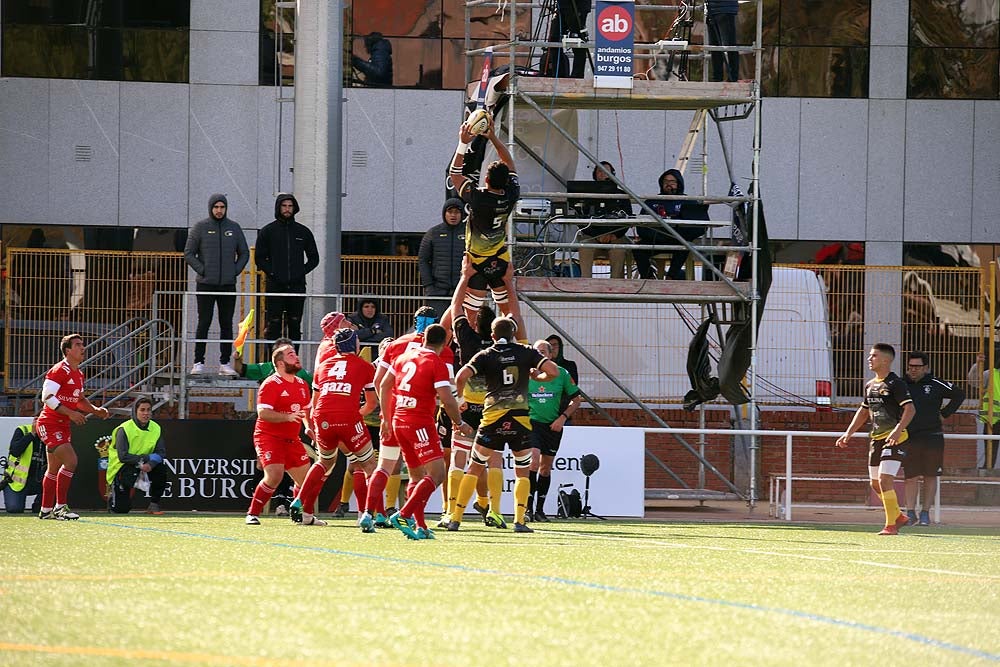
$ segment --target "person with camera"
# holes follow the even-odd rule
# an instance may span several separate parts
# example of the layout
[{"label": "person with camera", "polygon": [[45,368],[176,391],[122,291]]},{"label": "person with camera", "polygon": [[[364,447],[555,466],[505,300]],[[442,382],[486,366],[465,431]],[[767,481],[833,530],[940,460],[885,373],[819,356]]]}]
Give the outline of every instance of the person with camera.
[{"label": "person with camera", "polygon": [[14,429],[11,439],[5,469],[0,472],[0,486],[3,490],[4,503],[6,512],[12,514],[19,514],[25,511],[27,497],[35,496],[35,505],[40,504],[41,485],[46,466],[45,449],[38,435],[34,422],[21,425]]},{"label": "person with camera", "polygon": [[109,512],[124,514],[132,510],[132,494],[143,472],[148,476],[150,502],[146,511],[151,514],[163,514],[159,505],[166,488],[166,466],[162,465],[166,453],[160,425],[152,420],[152,400],[147,397],[140,397],[133,403],[131,419],[116,427],[112,433],[112,445],[108,451],[108,465],[106,477],[110,495]]},{"label": "person with camera", "polygon": [[[578,388],[565,368],[558,367],[559,374],[554,380],[542,381],[533,378],[529,379],[528,398],[531,427],[532,464],[529,476],[530,486],[528,505],[528,514],[534,521],[545,522],[550,521],[543,509],[551,483],[551,471],[553,462],[560,445],[565,425],[580,406],[581,396]],[[543,356],[555,362],[555,354],[550,344],[545,340],[538,340],[533,347]],[[559,409],[567,401],[565,408]]]},{"label": "person with camera", "polygon": [[360,300],[356,313],[346,318],[357,327],[358,338],[361,343],[378,344],[385,338],[395,336],[392,327],[387,317],[379,311],[378,301],[372,298],[364,298]]}]

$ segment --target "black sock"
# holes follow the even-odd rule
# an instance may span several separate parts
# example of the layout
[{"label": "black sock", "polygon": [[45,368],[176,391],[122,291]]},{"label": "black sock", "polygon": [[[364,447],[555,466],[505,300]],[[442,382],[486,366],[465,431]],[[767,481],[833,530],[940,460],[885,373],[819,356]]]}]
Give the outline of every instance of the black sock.
[{"label": "black sock", "polygon": [[544,512],[544,503],[551,484],[551,476],[539,474],[537,478],[537,491],[536,512],[539,511]]}]

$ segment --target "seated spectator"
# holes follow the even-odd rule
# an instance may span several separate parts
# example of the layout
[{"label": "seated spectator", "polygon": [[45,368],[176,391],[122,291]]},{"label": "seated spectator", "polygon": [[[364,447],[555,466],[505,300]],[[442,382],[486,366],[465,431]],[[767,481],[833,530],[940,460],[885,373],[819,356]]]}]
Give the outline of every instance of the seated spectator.
[{"label": "seated spectator", "polygon": [[[664,218],[668,219],[695,220],[708,220],[707,206],[698,202],[677,200],[646,200],[646,204]],[[672,234],[661,228],[637,226],[640,243],[650,245],[679,245],[680,243]],[[659,194],[664,195],[676,195],[685,194],[683,175],[676,169],[668,169],[659,176]],[[656,251],[637,249],[633,252],[640,278],[649,279],[655,278],[651,261]],[[683,279],[685,264],[689,254],[687,250],[673,251],[669,268],[666,272],[666,279]],[[706,226],[677,226],[676,230],[686,241],[691,242],[704,235]]]},{"label": "seated spectator", "polygon": [[370,298],[362,298],[359,303],[357,311],[347,319],[357,327],[359,340],[363,343],[376,344],[385,338],[394,336],[394,332],[388,319],[379,310],[377,300]]},{"label": "seated spectator", "polygon": [[[35,496],[34,505],[40,505],[42,480],[46,469],[46,456],[45,449],[36,431],[34,422],[18,426],[13,432],[7,457],[7,467],[0,477],[6,513],[19,514],[25,511],[27,497]],[[36,506],[33,511],[38,511]]]},{"label": "seated spectator", "polygon": [[162,465],[166,453],[159,424],[152,420],[152,400],[147,397],[140,397],[133,403],[131,419],[116,427],[112,433],[112,445],[109,449],[108,467],[106,477],[108,486],[111,490],[109,510],[114,513],[129,513],[132,508],[132,493],[142,473],[148,475],[150,503],[146,511],[152,514],[162,514],[159,503],[166,488],[166,466]]},{"label": "seated spectator", "polygon": [[[627,250],[623,249],[602,249],[594,247],[579,248],[579,257],[581,276],[585,278],[591,278],[594,258],[599,253],[608,255],[611,268],[611,278],[624,278],[624,268]],[[605,226],[589,225],[580,228],[581,242],[605,244],[616,244],[627,243],[626,236],[629,227],[612,228]],[[628,200],[620,199],[608,199],[604,208],[605,213],[596,214],[597,206],[589,206],[586,210],[586,214],[592,217],[610,216],[625,217],[632,215],[632,207]],[[610,182],[608,174],[616,174],[613,164],[602,160],[593,170],[592,177],[595,182]],[[615,187],[615,192],[622,192],[619,188]],[[599,200],[589,200],[596,204]]]},{"label": "seated spectator", "polygon": [[370,59],[366,61],[356,56],[352,56],[352,65],[365,76],[365,85],[375,87],[388,87],[393,85],[392,44],[379,32],[373,32],[364,37],[364,45]]}]

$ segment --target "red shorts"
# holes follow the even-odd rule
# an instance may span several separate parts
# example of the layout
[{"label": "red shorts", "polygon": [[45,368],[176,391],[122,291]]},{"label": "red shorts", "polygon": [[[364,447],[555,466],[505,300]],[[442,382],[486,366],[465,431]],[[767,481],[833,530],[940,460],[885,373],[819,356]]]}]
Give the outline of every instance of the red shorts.
[{"label": "red shorts", "polygon": [[396,438],[390,424],[390,427],[386,436],[380,438],[380,447],[398,447],[398,442]]},{"label": "red shorts", "polygon": [[259,434],[254,434],[254,446],[258,460],[262,466],[278,464],[283,465],[285,469],[293,469],[312,463],[306,452],[305,445],[298,439],[285,439]]},{"label": "red shorts", "polygon": [[366,425],[360,419],[353,423],[336,423],[325,421],[321,415],[315,421],[317,431],[315,435],[316,444],[321,449],[328,451],[336,450],[342,443],[350,453],[356,454],[365,449],[371,444],[371,438]]},{"label": "red shorts", "polygon": [[36,426],[39,437],[46,447],[47,451],[53,451],[58,447],[65,444],[71,444],[71,436],[70,425],[67,423],[62,423],[44,422],[40,420],[36,422]]},{"label": "red shorts", "polygon": [[407,467],[411,470],[437,459],[444,458],[440,438],[437,432],[436,424],[432,421],[422,424],[410,424],[394,421],[392,426],[396,442],[400,448]]}]

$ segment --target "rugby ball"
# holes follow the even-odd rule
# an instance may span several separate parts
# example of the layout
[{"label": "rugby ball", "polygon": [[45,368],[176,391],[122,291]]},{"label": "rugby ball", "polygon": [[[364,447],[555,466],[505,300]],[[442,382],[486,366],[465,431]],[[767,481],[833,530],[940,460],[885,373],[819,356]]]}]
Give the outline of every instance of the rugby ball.
[{"label": "rugby ball", "polygon": [[490,117],[489,113],[484,108],[480,108],[473,111],[466,120],[465,124],[469,131],[474,135],[482,135],[489,129]]}]

